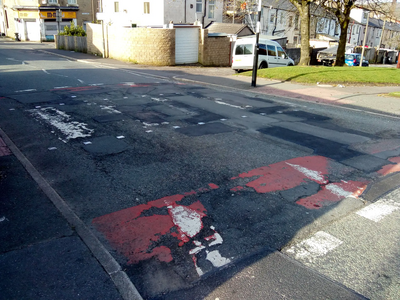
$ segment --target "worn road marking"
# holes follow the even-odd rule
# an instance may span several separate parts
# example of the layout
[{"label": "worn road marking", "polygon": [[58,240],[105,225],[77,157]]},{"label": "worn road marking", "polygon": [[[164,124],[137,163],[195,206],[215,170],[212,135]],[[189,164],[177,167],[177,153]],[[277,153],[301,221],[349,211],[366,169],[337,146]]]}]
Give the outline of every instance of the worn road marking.
[{"label": "worn road marking", "polygon": [[284,252],[298,260],[305,262],[312,262],[319,257],[323,256],[337,247],[343,243],[342,241],[331,235],[323,231],[319,231],[309,238],[295,245],[284,251]]},{"label": "worn road marking", "polygon": [[366,207],[356,212],[356,214],[363,217],[373,221],[378,222],[395,211],[400,209],[400,203],[394,201],[389,199],[381,199],[374,203],[369,205]]}]

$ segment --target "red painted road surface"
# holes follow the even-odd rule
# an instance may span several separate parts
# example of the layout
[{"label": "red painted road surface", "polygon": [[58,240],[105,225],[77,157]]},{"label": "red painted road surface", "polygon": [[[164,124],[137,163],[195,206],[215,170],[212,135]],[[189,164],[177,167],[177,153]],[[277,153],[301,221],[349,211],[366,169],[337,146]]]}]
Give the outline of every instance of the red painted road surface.
[{"label": "red painted road surface", "polygon": [[[214,234],[201,241],[195,239],[203,229],[202,219],[207,216],[207,212],[201,202],[197,201],[187,206],[179,204],[186,197],[206,193],[220,188],[216,185],[210,183],[208,187],[185,193],[165,197],[140,205],[95,218],[92,223],[107,239],[116,250],[128,259],[128,264],[134,264],[154,257],[163,262],[172,262],[171,248],[161,242],[164,236],[174,237],[176,241],[176,246],[182,246],[192,240],[194,248],[187,253],[192,257],[197,273],[201,276],[203,271],[196,265],[196,254],[203,250],[207,252],[207,258],[216,266],[220,266],[230,261],[228,257],[223,259],[217,251],[208,252],[204,250],[210,241],[214,244],[222,244],[223,239],[211,225]],[[327,205],[338,202],[347,197],[359,197],[368,185],[368,180],[361,178],[357,181],[329,182],[328,177],[331,165],[334,161],[328,158],[320,156],[307,156],[288,160],[255,169],[232,178],[232,181],[247,179],[253,179],[244,185],[237,185],[229,191],[240,193],[244,189],[260,193],[268,193],[291,189],[304,183],[312,181],[320,185],[319,191],[313,195],[299,200],[295,203],[309,209],[319,209]],[[387,174],[388,170],[399,170],[400,162],[399,158],[395,158],[391,162],[397,162],[397,165],[390,164],[379,171],[382,175]],[[145,214],[150,208],[166,208],[169,214]]]}]

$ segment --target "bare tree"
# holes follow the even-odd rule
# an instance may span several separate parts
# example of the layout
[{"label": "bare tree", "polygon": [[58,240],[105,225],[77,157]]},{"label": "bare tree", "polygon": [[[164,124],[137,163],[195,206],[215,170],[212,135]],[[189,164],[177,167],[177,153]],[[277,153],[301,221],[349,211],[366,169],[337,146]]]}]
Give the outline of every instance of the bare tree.
[{"label": "bare tree", "polygon": [[310,5],[315,1],[309,0],[289,0],[296,8],[298,10],[300,18],[300,22],[301,44],[301,54],[300,58],[299,65],[306,66],[304,65],[309,65],[310,61],[310,49],[309,45],[310,35]]}]

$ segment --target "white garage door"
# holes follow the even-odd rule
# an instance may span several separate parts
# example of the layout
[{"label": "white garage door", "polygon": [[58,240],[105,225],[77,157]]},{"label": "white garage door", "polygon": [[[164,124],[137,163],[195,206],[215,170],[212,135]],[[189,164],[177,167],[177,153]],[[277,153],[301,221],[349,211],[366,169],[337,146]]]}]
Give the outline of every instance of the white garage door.
[{"label": "white garage door", "polygon": [[194,28],[175,28],[175,36],[176,34],[175,43],[175,63],[178,64],[197,63],[198,61],[199,34],[199,26]]},{"label": "white garage door", "polygon": [[33,41],[40,41],[40,30],[39,23],[38,23],[35,21],[27,21],[25,22],[26,26],[26,31],[27,35],[26,40]]}]

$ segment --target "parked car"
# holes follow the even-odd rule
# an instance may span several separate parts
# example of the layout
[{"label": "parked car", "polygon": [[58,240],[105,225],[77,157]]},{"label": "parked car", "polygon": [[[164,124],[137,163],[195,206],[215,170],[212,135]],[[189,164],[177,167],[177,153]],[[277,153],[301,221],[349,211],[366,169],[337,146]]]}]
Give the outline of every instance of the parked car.
[{"label": "parked car", "polygon": [[[350,54],[346,54],[345,57],[345,63],[349,66],[360,66],[361,54],[357,53],[352,53]],[[369,66],[369,62],[363,59],[362,64],[363,67],[365,67]]]},{"label": "parked car", "polygon": [[[335,64],[338,47],[337,45],[336,45],[329,48],[322,50],[317,53],[317,62],[325,66],[331,66]],[[345,54],[346,53],[350,53],[352,52],[354,47],[352,46],[346,46]]]},{"label": "parked car", "polygon": [[[259,69],[276,67],[287,66],[294,66],[294,61],[287,55],[282,47],[276,42],[271,40],[263,39],[259,39],[258,64]],[[253,69],[253,62],[254,54],[253,56],[254,47],[256,40],[254,36],[249,38],[242,38],[238,39],[235,43],[232,59],[232,68],[237,72],[245,70],[249,70]]]}]

